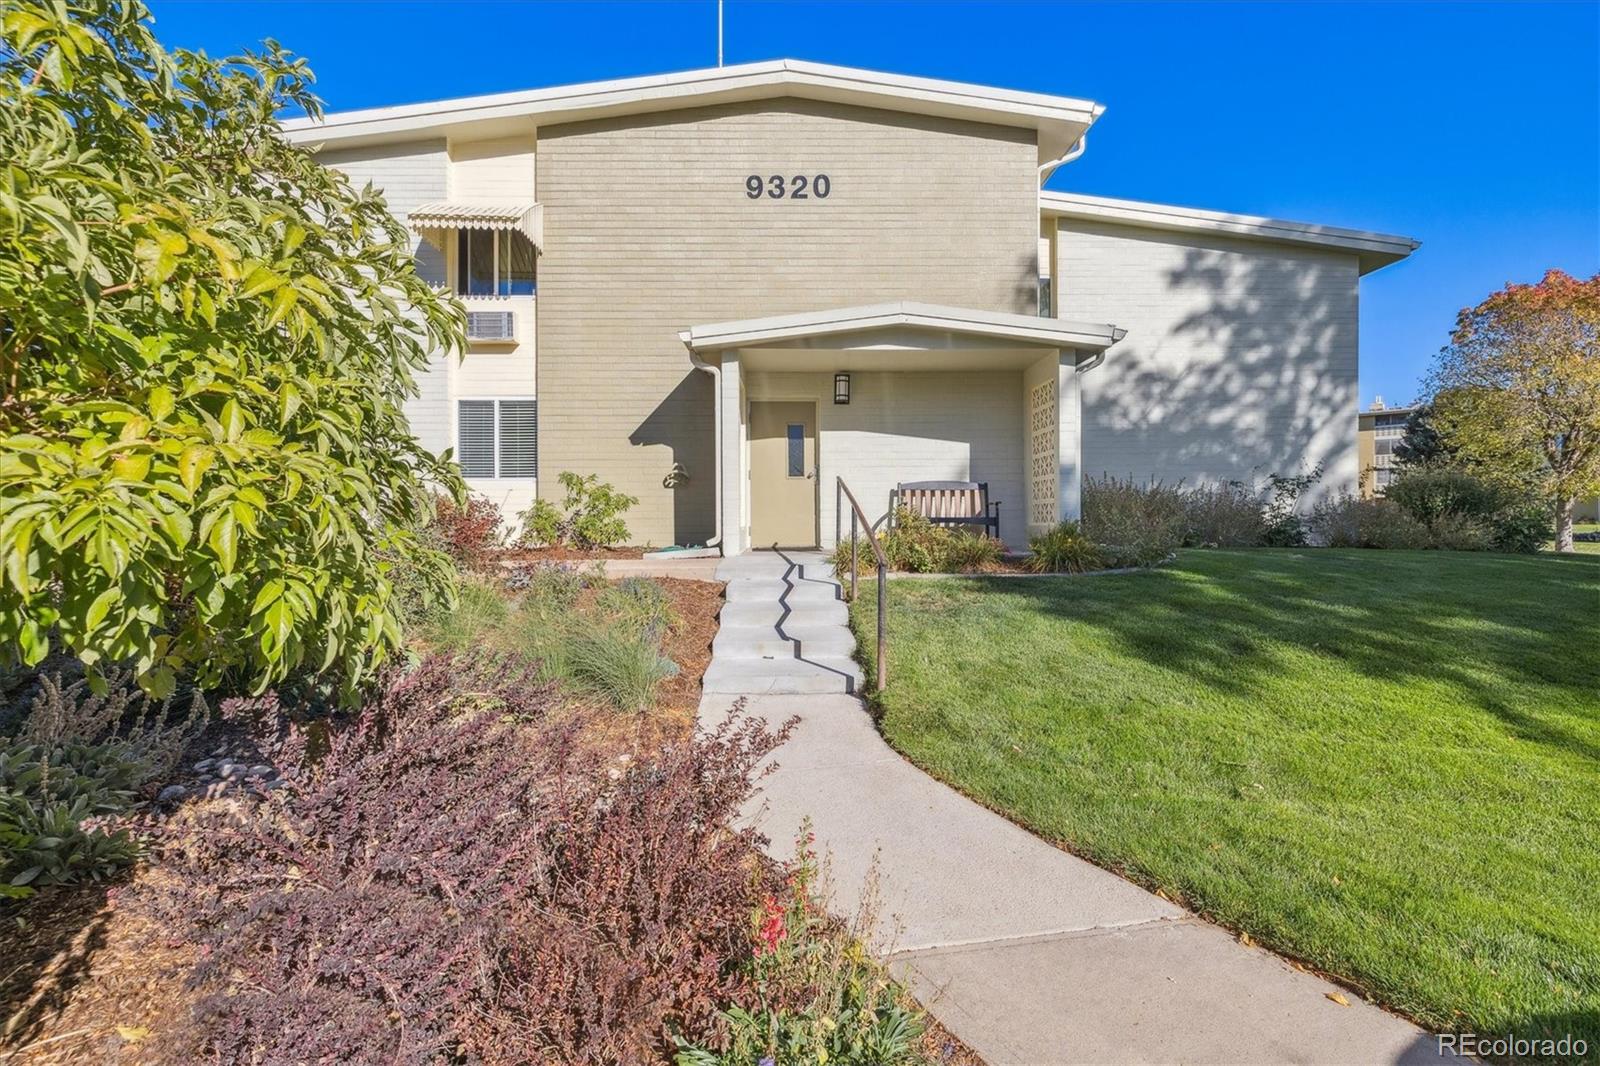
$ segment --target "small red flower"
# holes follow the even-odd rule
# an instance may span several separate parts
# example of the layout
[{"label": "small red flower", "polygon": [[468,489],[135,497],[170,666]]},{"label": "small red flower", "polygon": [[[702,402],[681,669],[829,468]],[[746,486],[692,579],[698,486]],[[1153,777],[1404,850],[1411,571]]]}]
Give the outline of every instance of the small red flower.
[{"label": "small red flower", "polygon": [[765,948],[757,954],[766,954],[776,952],[778,944],[787,936],[784,910],[773,896],[768,895],[763,903],[763,919],[758,937]]}]

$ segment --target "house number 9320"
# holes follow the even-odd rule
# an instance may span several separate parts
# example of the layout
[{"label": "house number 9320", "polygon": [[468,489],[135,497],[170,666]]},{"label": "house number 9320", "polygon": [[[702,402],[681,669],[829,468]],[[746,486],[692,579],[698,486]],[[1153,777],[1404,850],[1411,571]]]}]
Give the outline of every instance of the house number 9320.
[{"label": "house number 9320", "polygon": [[744,181],[747,198],[754,200],[766,197],[772,199],[792,199],[801,200],[815,198],[820,199],[827,198],[831,191],[831,182],[828,174],[820,173],[812,177],[797,175],[787,178],[777,173],[765,178],[756,174],[749,175]]}]

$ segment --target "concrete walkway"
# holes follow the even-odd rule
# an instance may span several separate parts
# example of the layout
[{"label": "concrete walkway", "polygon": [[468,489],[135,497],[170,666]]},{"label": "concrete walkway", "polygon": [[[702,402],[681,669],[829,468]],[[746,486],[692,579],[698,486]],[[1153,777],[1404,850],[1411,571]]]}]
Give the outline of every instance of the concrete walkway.
[{"label": "concrete walkway", "polygon": [[785,858],[803,818],[809,817],[829,865],[839,912],[853,912],[874,868],[880,883],[880,935],[894,971],[948,1028],[991,1063],[1176,1062],[1410,1063],[1439,1061],[1432,1036],[1263,950],[1246,948],[1224,931],[1102,869],[1047,844],[921,773],[886,746],[854,693],[861,682],[838,588],[820,554],[751,553],[725,561],[717,575],[728,582],[728,597],[701,708],[702,723],[719,722],[741,694],[749,696],[744,712],[777,725],[795,716],[800,722],[750,812]]}]

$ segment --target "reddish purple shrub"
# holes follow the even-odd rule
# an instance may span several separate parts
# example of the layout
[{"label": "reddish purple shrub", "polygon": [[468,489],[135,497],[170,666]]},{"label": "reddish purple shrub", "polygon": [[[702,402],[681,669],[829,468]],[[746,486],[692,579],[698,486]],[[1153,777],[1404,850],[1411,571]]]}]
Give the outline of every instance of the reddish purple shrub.
[{"label": "reddish purple shrub", "polygon": [[438,494],[435,498],[435,513],[429,528],[441,548],[449,554],[459,567],[470,570],[481,569],[491,563],[502,542],[502,517],[499,507],[488,499],[478,496],[469,496],[464,507],[459,506],[448,496]]},{"label": "reddish purple shrub", "polygon": [[760,898],[777,887],[778,875],[758,854],[755,832],[729,828],[751,788],[757,765],[788,732],[774,736],[752,720],[735,726],[731,719],[716,731],[675,745],[624,775],[586,818],[573,821],[554,841],[549,894],[520,912],[498,958],[498,984],[484,1027],[473,1032],[464,1049],[489,1062],[538,1062],[552,1055],[563,1062],[643,1062],[669,1059],[671,1032],[710,1033],[719,1008],[737,1000],[754,946],[748,913]]},{"label": "reddish purple shrub", "polygon": [[[169,888],[157,906],[203,955],[193,979],[206,991],[195,1020],[203,1053],[227,1062],[596,1059],[662,1058],[672,1032],[705,1033],[742,978],[736,962],[750,953],[748,912],[771,878],[755,857],[755,836],[729,828],[758,763],[780,739],[752,723],[680,743],[612,778],[572,714],[550,715],[556,699],[526,662],[439,655],[388,681],[353,723],[332,733],[313,757],[305,730],[262,738],[288,786],[232,808],[213,807],[165,842]],[[257,717],[268,735],[278,729],[269,700],[226,708]]]}]

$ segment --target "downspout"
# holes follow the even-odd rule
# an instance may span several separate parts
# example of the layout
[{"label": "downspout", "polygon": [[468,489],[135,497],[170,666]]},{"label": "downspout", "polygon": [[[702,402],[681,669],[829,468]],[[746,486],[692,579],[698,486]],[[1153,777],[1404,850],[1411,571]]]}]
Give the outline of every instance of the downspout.
[{"label": "downspout", "polygon": [[[1105,360],[1106,356],[1107,347],[1096,350],[1089,360],[1075,364],[1075,371],[1080,374],[1084,373],[1097,367]],[[1115,344],[1126,336],[1126,330],[1113,327],[1111,344]]]},{"label": "downspout", "polygon": [[[715,486],[715,535],[706,542],[706,547],[721,547],[723,535],[723,507],[724,503],[723,484],[723,407],[721,367],[703,361],[690,346],[689,355],[692,366],[697,370],[706,372],[712,377],[714,390]],[[688,338],[685,334],[682,339],[688,344]]]},{"label": "downspout", "polygon": [[[1039,188],[1042,192],[1045,183],[1058,168],[1074,161],[1083,155],[1086,150],[1087,133],[1085,131],[1063,155],[1039,166]],[[1039,220],[1038,236],[1041,241],[1044,237],[1042,213]],[[1054,299],[1052,295],[1051,315],[1059,318],[1059,310],[1054,307]],[[1052,264],[1051,285],[1055,285],[1054,272],[1054,265]],[[1051,246],[1055,247],[1055,242],[1051,241]]]},{"label": "downspout", "polygon": [[1063,155],[1056,159],[1047,162],[1039,167],[1039,184],[1042,190],[1043,185],[1053,174],[1056,169],[1074,161],[1083,155],[1086,150],[1087,133],[1085,131]]}]

